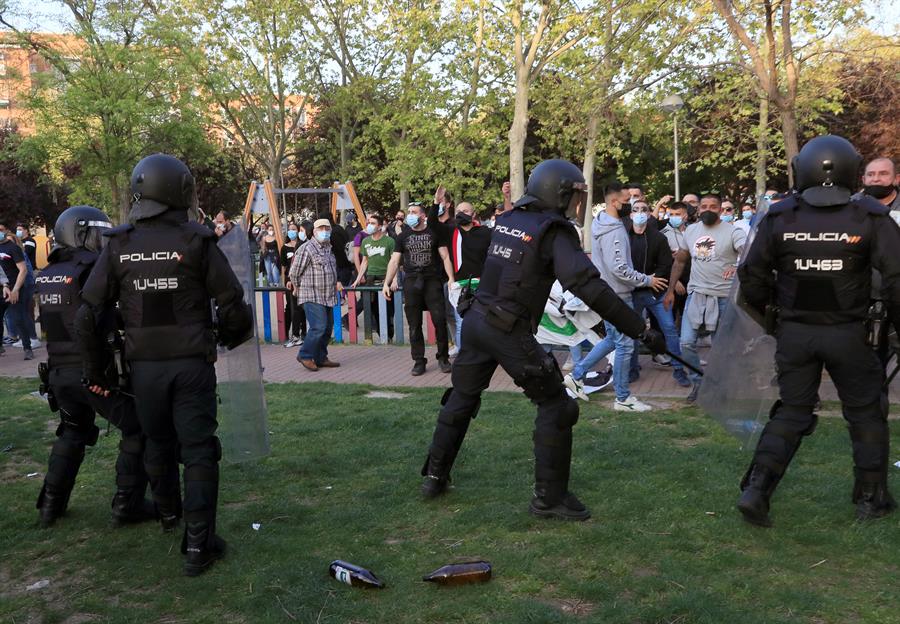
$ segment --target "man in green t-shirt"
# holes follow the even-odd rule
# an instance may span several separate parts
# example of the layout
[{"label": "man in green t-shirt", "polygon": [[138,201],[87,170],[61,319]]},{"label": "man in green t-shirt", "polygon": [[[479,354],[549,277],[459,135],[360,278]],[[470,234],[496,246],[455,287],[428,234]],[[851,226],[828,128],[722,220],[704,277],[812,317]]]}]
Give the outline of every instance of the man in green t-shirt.
[{"label": "man in green t-shirt", "polygon": [[[366,231],[368,236],[360,242],[360,252],[361,263],[358,277],[353,284],[354,288],[361,284],[379,287],[383,286],[389,261],[394,251],[395,245],[394,239],[385,234],[385,225],[384,218],[380,215],[373,215],[368,217]],[[392,341],[394,333],[393,321],[394,313],[394,305],[392,300],[387,302],[387,318],[388,339]],[[379,307],[377,301],[378,291],[374,291],[373,296],[373,303],[372,307],[374,328],[378,330],[380,326],[379,315]],[[391,285],[392,290],[396,291],[399,285],[396,277]]]}]

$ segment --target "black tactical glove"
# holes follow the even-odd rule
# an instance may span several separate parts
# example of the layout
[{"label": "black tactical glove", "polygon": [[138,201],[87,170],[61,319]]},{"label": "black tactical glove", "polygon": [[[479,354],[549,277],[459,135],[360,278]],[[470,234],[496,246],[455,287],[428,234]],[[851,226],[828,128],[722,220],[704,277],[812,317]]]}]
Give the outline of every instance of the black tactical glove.
[{"label": "black tactical glove", "polygon": [[664,336],[660,332],[653,329],[646,329],[640,337],[641,342],[648,348],[653,355],[663,354],[667,352],[667,346]]}]

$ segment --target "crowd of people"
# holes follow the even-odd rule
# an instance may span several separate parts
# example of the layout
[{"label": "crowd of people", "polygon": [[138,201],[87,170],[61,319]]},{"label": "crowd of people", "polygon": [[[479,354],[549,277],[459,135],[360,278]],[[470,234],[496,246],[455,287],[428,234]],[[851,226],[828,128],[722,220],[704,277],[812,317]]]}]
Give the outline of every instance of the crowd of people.
[{"label": "crowd of people", "polygon": [[[394,293],[402,287],[404,312],[408,326],[413,377],[427,372],[423,317],[429,311],[435,330],[438,369],[447,374],[462,342],[462,318],[457,308],[461,296],[477,291],[497,217],[513,208],[508,181],[502,187],[503,202],[479,213],[470,201],[456,202],[449,191],[440,185],[429,203],[413,202],[390,218],[372,210],[362,225],[350,210],[336,223],[329,211],[315,220],[289,220],[279,249],[274,224],[267,220],[251,230],[251,241],[259,253],[259,283],[286,288],[285,319],[289,336],[284,347],[299,347],[297,359],[308,372],[340,365],[327,357],[327,342],[334,328],[330,307],[336,304],[336,292],[363,288],[382,293],[387,302],[387,340],[394,340]],[[787,195],[770,187],[761,198],[729,198],[716,193],[684,193],[680,199],[667,195],[650,202],[641,184],[610,182],[602,190],[602,199],[588,216],[591,260],[615,293],[664,336],[669,354],[652,356],[655,367],[670,368],[675,383],[689,390],[687,401],[696,401],[703,363],[697,347],[712,344],[759,204],[775,202]],[[596,328],[599,342],[573,346],[563,367],[566,387],[574,397],[589,400],[584,385],[589,373],[609,360],[614,410],[640,412],[652,409],[629,390],[642,373],[639,344],[605,322]],[[900,221],[899,175],[892,160],[878,157],[866,165],[861,190],[889,207]],[[232,226],[221,212],[214,221],[217,233],[225,234]],[[379,305],[372,306],[374,332],[380,332]]]}]

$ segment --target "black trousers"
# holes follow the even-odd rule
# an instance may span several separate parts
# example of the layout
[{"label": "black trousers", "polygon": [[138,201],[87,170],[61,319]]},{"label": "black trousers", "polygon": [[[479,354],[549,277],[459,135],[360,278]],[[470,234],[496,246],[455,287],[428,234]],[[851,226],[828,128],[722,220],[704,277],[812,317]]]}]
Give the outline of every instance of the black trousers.
[{"label": "black trousers", "polygon": [[865,342],[865,328],[862,322],[833,325],[813,325],[782,321],[777,331],[776,360],[780,398],[760,438],[753,463],[764,465],[780,477],[786,469],[804,436],[811,434],[815,427],[816,419],[813,410],[817,402],[823,368],[828,371],[838,391],[844,417],[849,425],[857,481],[885,482],[888,463],[889,437],[887,421],[887,402],[883,393],[884,369],[876,353]]},{"label": "black trousers", "polygon": [[473,308],[466,312],[462,330],[462,347],[452,367],[452,390],[445,396],[429,451],[429,461],[447,476],[461,446],[470,422],[477,415],[482,393],[487,388],[499,364],[537,407],[533,433],[536,489],[553,504],[562,499],[568,489],[572,444],[572,427],[577,422],[579,411],[577,403],[567,395],[562,384],[562,376],[554,358],[539,346],[526,322],[519,320],[510,332],[499,329],[480,308]]},{"label": "black trousers", "polygon": [[288,338],[294,338],[298,337],[305,338],[307,331],[307,325],[305,311],[302,305],[298,305],[296,297],[293,292],[289,290],[285,294],[285,321]]},{"label": "black trousers", "polygon": [[207,522],[214,526],[218,492],[218,463],[221,457],[221,448],[215,433],[217,428],[216,411],[216,379],[214,365],[200,357],[158,361],[135,361],[131,363],[132,379],[139,419],[147,439],[146,443],[145,462],[155,500],[162,509],[170,510],[177,505],[179,490],[177,463],[179,458],[184,467],[183,475],[184,487],[183,507],[185,522]]},{"label": "black trousers", "polygon": [[404,307],[409,327],[409,336],[412,360],[425,362],[425,343],[423,331],[423,314],[426,309],[430,312],[436,335],[437,347],[437,359],[447,358],[449,349],[445,301],[442,283],[438,277],[428,277],[414,273],[408,273],[403,284]]},{"label": "black trousers", "polygon": [[[49,386],[59,406],[60,424],[56,431],[57,439],[52,446],[44,488],[48,485],[68,493],[74,485],[87,446],[94,446],[100,432],[94,422],[97,413],[121,430],[120,452],[116,462],[117,486],[138,490],[136,496],[142,501],[147,481],[142,462],[143,438],[134,403],[131,398],[120,393],[106,398],[92,394],[81,384],[82,366],[55,366],[50,369]],[[43,489],[38,504],[40,508]]]},{"label": "black trousers", "polygon": [[[371,298],[371,303],[373,327],[374,330],[380,332],[380,314],[378,302],[379,297],[377,292],[372,292],[368,294]],[[388,340],[393,340],[394,334],[394,298],[386,302]],[[366,285],[378,287],[382,287],[384,283],[384,277],[375,277],[368,281]],[[359,303],[359,308],[363,310],[363,298]],[[361,297],[368,296],[364,292]]]}]

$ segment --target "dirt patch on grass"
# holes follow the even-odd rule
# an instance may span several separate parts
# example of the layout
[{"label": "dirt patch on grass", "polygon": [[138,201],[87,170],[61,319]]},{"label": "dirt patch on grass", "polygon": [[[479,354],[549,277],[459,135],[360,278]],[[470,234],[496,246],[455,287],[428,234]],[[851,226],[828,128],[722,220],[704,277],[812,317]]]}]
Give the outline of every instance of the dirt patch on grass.
[{"label": "dirt patch on grass", "polygon": [[582,618],[587,617],[593,614],[597,607],[595,603],[580,599],[552,599],[543,601],[547,604],[559,610],[564,614]]},{"label": "dirt patch on grass", "polygon": [[632,575],[638,578],[646,578],[658,576],[659,572],[658,568],[652,567],[637,567],[632,570]]},{"label": "dirt patch on grass", "polygon": [[707,439],[704,437],[690,437],[686,438],[672,438],[670,441],[676,446],[680,448],[691,448],[695,447],[705,441]]}]

